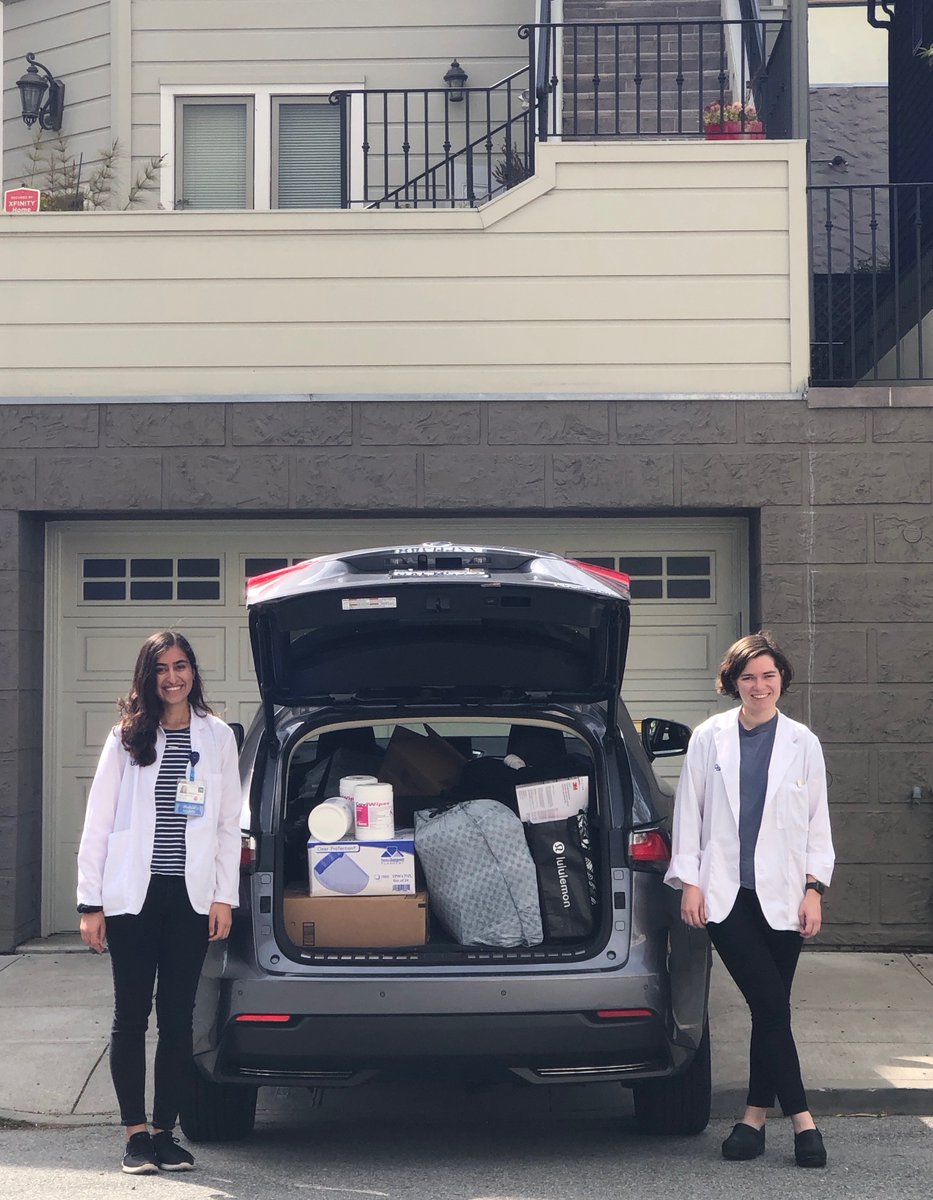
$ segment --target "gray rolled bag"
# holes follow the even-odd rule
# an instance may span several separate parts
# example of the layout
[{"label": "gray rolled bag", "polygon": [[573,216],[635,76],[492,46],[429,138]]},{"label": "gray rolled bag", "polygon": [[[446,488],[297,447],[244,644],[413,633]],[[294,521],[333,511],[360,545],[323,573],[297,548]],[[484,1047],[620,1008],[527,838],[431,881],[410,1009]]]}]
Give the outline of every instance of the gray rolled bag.
[{"label": "gray rolled bag", "polygon": [[493,799],[474,799],[445,809],[415,811],[415,850],[425,874],[430,906],[450,934],[461,944],[504,947],[540,945],[543,935],[536,871],[519,817],[503,804]]}]

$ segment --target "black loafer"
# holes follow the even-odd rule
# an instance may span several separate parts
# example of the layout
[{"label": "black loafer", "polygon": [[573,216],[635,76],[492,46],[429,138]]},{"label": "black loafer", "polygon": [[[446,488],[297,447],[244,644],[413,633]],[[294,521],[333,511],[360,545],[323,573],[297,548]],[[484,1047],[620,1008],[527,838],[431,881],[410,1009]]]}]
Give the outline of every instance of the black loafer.
[{"label": "black loafer", "polygon": [[809,1168],[821,1168],[826,1166],[827,1156],[821,1133],[815,1128],[795,1134],[794,1141],[795,1160],[798,1167]]},{"label": "black loafer", "polygon": [[745,1123],[736,1123],[732,1131],[722,1144],[722,1154],[724,1158],[733,1161],[753,1159],[763,1154],[765,1149],[765,1128],[758,1129]]}]

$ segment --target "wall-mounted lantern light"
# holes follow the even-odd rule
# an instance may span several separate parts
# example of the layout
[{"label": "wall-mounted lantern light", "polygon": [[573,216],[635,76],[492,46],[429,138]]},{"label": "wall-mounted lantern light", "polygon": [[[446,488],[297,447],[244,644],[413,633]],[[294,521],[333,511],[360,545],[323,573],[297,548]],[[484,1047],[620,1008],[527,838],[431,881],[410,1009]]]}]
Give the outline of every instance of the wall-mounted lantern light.
[{"label": "wall-mounted lantern light", "polygon": [[461,66],[457,59],[453,59],[444,77],[444,81],[448,89],[449,102],[461,102],[463,98],[463,90],[468,80],[468,76]]},{"label": "wall-mounted lantern light", "polygon": [[[60,80],[55,78],[43,64],[37,62],[35,53],[26,54],[26,60],[30,64],[24,74],[17,82],[21,97],[22,117],[28,128],[38,121],[42,129],[56,131],[61,129],[64,104],[65,84]],[[45,73],[45,78],[39,74],[40,69]]]}]

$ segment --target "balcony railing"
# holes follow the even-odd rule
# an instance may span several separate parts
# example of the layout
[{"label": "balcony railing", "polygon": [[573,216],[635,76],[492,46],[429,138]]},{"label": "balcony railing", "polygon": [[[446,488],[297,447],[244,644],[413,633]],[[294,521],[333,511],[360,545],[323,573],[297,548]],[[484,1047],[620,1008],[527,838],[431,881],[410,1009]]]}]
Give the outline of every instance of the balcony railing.
[{"label": "balcony railing", "polygon": [[812,274],[811,378],[815,385],[851,385],[861,383],[933,380],[933,183],[862,186],[816,186],[809,188]]},{"label": "balcony railing", "polygon": [[541,59],[534,46],[544,43],[547,78],[533,78],[531,89],[540,106],[538,137],[559,136],[576,139],[619,138],[705,137],[711,106],[721,112],[727,105],[746,102],[736,122],[742,134],[750,124],[765,137],[790,136],[790,21],[756,19],[752,20],[645,20],[621,22],[585,22],[527,26],[519,32],[530,40],[529,67]]},{"label": "balcony railing", "polygon": [[523,26],[518,32],[528,47],[527,64],[488,88],[464,88],[458,101],[445,89],[402,89],[343,91],[332,94],[333,104],[348,100],[361,141],[349,151],[348,204],[375,207],[451,207],[479,205],[534,173],[535,142],[551,139],[634,139],[668,137],[699,138],[710,136],[710,108],[721,114],[729,104],[739,104],[733,127],[721,127],[719,136],[790,137],[790,44],[788,20],[650,21],[548,23]]}]

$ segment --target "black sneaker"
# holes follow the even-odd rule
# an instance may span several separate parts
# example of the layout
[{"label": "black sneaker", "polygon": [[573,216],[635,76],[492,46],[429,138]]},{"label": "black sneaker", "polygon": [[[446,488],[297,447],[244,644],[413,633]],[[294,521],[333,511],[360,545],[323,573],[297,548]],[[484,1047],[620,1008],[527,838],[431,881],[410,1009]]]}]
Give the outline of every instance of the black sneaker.
[{"label": "black sneaker", "polygon": [[734,1161],[745,1160],[750,1160],[763,1154],[765,1149],[765,1127],[758,1129],[745,1123],[740,1122],[735,1125],[732,1131],[722,1144],[722,1156],[726,1159]]},{"label": "black sneaker", "polygon": [[187,1150],[182,1147],[170,1131],[166,1130],[154,1134],[151,1139],[156,1161],[159,1168],[169,1171],[181,1171],[194,1169],[194,1158]]},{"label": "black sneaker", "polygon": [[158,1172],[158,1164],[152,1139],[148,1131],[144,1130],[131,1135],[127,1141],[122,1163],[123,1172],[134,1174],[154,1173]]},{"label": "black sneaker", "polygon": [[826,1166],[827,1155],[820,1131],[815,1127],[795,1134],[794,1141],[795,1160],[798,1167],[811,1168],[821,1168]]}]

